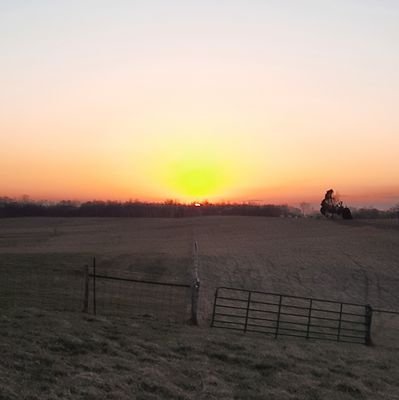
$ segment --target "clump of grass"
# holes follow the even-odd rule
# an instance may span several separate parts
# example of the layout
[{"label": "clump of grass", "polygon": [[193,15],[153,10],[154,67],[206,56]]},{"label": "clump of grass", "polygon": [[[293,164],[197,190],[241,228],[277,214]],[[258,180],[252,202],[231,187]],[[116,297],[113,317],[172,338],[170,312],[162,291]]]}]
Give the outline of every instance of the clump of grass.
[{"label": "clump of grass", "polygon": [[62,334],[50,342],[48,346],[48,349],[53,352],[57,352],[66,353],[72,355],[77,355],[86,354],[90,351],[93,350],[93,346],[79,338],[75,336],[67,334]]},{"label": "clump of grass", "polygon": [[337,391],[342,393],[347,394],[355,398],[360,399],[364,398],[364,396],[361,389],[359,388],[355,382],[339,382],[335,387]]}]

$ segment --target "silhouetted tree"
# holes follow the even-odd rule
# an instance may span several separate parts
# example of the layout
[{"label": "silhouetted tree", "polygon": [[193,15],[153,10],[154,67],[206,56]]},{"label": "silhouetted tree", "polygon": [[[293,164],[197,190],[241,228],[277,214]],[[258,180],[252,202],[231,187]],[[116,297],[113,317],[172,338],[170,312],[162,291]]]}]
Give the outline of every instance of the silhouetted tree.
[{"label": "silhouetted tree", "polygon": [[342,201],[338,201],[334,195],[333,189],[329,189],[326,193],[324,198],[321,203],[320,211],[324,216],[329,217],[333,217],[335,214],[343,217],[343,219],[352,219],[352,215],[350,209],[343,205]]}]

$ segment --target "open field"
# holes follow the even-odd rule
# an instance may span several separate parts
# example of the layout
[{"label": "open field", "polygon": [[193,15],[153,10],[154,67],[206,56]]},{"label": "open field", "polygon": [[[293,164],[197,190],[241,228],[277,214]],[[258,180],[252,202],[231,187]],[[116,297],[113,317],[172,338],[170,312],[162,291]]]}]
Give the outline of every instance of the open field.
[{"label": "open field", "polygon": [[[2,352],[0,383],[0,399],[33,398],[102,398],[261,399],[399,399],[398,341],[399,317],[375,314],[372,335],[375,346],[369,347],[285,339],[274,340],[264,336],[236,334],[209,328],[214,291],[220,285],[368,304],[376,308],[399,310],[399,225],[394,221],[333,221],[306,219],[279,219],[255,217],[211,217],[188,219],[21,219],[0,220],[0,253],[2,276],[1,344]],[[118,274],[129,274],[138,278],[187,283],[192,281],[193,239],[199,244],[200,304],[200,328],[154,321],[149,310],[147,320],[98,315],[97,319],[83,314],[40,310],[42,304],[29,297],[29,288],[41,286],[40,274],[48,277],[48,271],[79,271],[96,255],[100,269]],[[76,272],[73,288],[64,281],[59,284],[60,298],[71,297],[68,308],[80,310],[83,291],[81,275]],[[4,300],[7,296],[15,299],[11,304]],[[54,278],[47,280],[54,289]]]},{"label": "open field", "polygon": [[[26,218],[0,221],[0,250],[4,289],[0,295],[0,301],[4,302],[14,298],[18,304],[47,306],[52,309],[79,310],[83,308],[84,266],[88,263],[91,267],[93,256],[97,258],[97,274],[128,275],[133,278],[138,279],[183,283],[191,283],[192,243],[192,222],[184,220],[120,219],[90,219]],[[106,293],[101,289],[128,294],[135,290],[136,300],[153,298],[151,309],[155,302],[169,301],[174,294],[172,290],[162,299],[162,292],[154,288],[142,286],[139,288],[116,282],[104,285],[102,281],[97,282],[99,293]],[[102,296],[98,296],[98,307],[103,310]],[[141,307],[140,312],[151,313],[152,310]]]},{"label": "open field", "polygon": [[370,304],[375,308],[399,310],[399,224],[395,221],[334,221],[306,219],[238,218],[201,219],[196,228],[196,236],[200,245],[201,275],[206,296],[202,296],[203,316],[209,320],[212,306],[212,295],[216,286],[227,286],[309,297],[314,297],[363,304]]}]

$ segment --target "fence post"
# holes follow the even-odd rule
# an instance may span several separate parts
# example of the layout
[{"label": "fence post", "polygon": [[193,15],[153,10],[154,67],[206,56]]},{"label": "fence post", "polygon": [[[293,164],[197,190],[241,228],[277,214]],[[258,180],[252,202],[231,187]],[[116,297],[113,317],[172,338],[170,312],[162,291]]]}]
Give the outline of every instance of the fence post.
[{"label": "fence post", "polygon": [[84,300],[83,311],[84,313],[88,313],[89,299],[89,266],[87,265],[85,265],[84,274]]},{"label": "fence post", "polygon": [[214,327],[214,323],[216,311],[217,301],[218,296],[218,292],[219,288],[218,287],[215,291],[214,299],[214,303],[212,316],[211,327]]},{"label": "fence post", "polygon": [[198,325],[198,308],[199,298],[200,282],[198,270],[199,269],[198,246],[197,240],[193,240],[193,278],[193,282],[191,286],[191,323],[194,325]]},{"label": "fence post", "polygon": [[199,298],[200,282],[198,278],[197,278],[193,283],[191,287],[192,296],[191,313],[191,323],[194,325],[198,325],[198,306]]},{"label": "fence post", "polygon": [[93,312],[95,316],[96,314],[96,257],[94,257],[93,260]]},{"label": "fence post", "polygon": [[366,326],[365,343],[367,346],[372,345],[371,334],[371,327],[373,310],[371,306],[372,305],[367,304],[365,307],[365,320]]},{"label": "fence post", "polygon": [[306,339],[309,339],[310,333],[311,320],[312,308],[313,299],[310,299],[309,307],[308,318],[307,328]]},{"label": "fence post", "polygon": [[275,338],[277,338],[279,329],[280,319],[281,310],[282,300],[282,295],[280,295],[279,303],[278,308],[277,320],[276,323]]},{"label": "fence post", "polygon": [[342,322],[343,305],[343,303],[342,302],[340,305],[339,319],[339,323],[337,337],[337,341],[340,341],[341,330]]},{"label": "fence post", "polygon": [[247,332],[247,328],[248,324],[249,313],[251,298],[251,293],[253,293],[249,291],[248,294],[247,305],[245,321],[244,332]]}]

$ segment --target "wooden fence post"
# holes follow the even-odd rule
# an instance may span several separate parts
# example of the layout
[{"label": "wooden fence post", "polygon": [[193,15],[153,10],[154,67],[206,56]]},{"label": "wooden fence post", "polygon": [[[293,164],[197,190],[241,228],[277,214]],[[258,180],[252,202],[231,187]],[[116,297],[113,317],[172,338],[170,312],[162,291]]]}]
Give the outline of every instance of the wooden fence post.
[{"label": "wooden fence post", "polygon": [[84,300],[83,311],[84,313],[88,313],[89,299],[89,266],[87,265],[85,265],[84,274]]},{"label": "wooden fence post", "polygon": [[371,327],[373,310],[371,306],[372,305],[367,304],[365,307],[365,320],[366,326],[365,343],[367,346],[372,345],[371,334]]},{"label": "wooden fence post", "polygon": [[200,282],[198,278],[192,283],[191,289],[192,298],[191,305],[191,323],[194,325],[198,325],[198,306],[199,298]]}]

